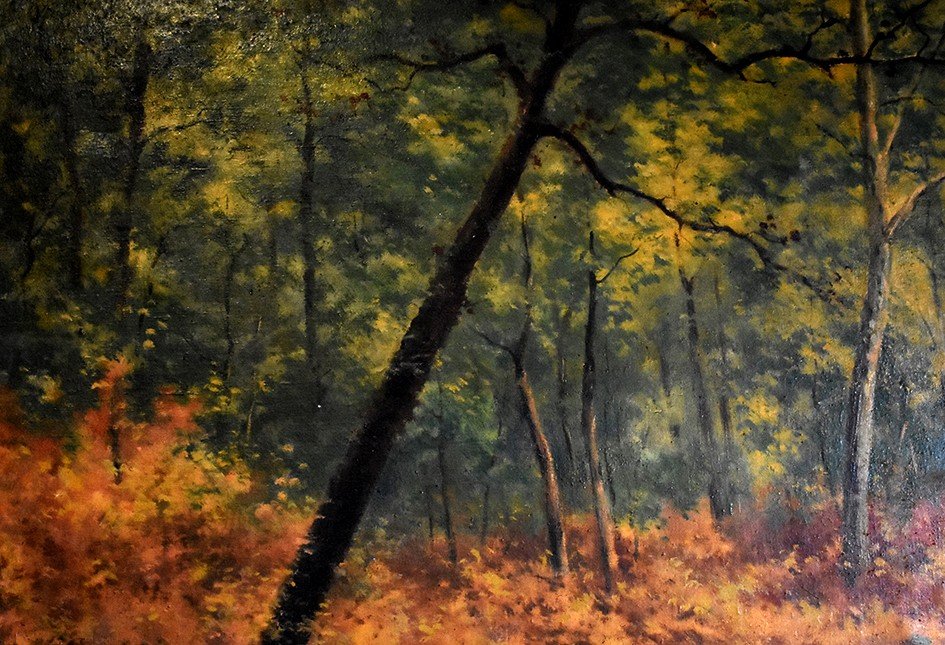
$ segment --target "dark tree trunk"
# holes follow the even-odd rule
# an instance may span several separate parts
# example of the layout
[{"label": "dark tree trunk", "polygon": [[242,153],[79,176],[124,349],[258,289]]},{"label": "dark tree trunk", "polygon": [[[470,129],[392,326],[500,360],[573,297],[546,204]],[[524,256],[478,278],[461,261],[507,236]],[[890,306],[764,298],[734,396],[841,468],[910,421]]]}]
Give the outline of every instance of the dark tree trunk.
[{"label": "dark tree trunk", "polygon": [[435,358],[459,318],[465,300],[469,278],[519,182],[538,139],[540,122],[547,98],[569,53],[567,49],[578,14],[578,4],[561,1],[545,45],[547,54],[531,80],[512,131],[499,152],[480,195],[446,255],[431,280],[427,296],[407,330],[364,417],[364,424],[354,437],[331,480],[326,496],[283,584],[270,623],[262,638],[263,643],[305,644],[311,635],[311,621],[325,600],[337,565],[343,560],[397,435],[410,419]]},{"label": "dark tree trunk", "polygon": [[130,255],[134,225],[134,200],[136,187],[139,179],[141,158],[146,143],[145,134],[146,117],[145,100],[150,79],[152,53],[148,44],[142,40],[138,43],[134,54],[130,81],[126,96],[127,139],[126,144],[127,159],[123,184],[122,204],[115,218],[113,226],[117,245],[116,265],[118,273],[116,289],[116,312],[119,328],[125,335],[128,331],[128,321],[133,319],[128,310],[133,274]]},{"label": "dark tree trunk", "polygon": [[[452,483],[447,462],[447,450],[451,437],[451,433],[447,421],[443,418],[441,410],[437,440],[437,461],[439,477],[439,486],[442,509],[442,519],[444,532],[446,539],[449,560],[454,572],[458,565],[458,553],[456,536],[453,517]],[[439,394],[442,398],[442,388]]]},{"label": "dark tree trunk", "polygon": [[246,244],[245,240],[242,245],[236,249],[232,250],[228,259],[224,276],[223,293],[224,325],[224,338],[226,342],[226,352],[222,372],[222,376],[225,383],[229,384],[236,345],[232,327],[232,294],[237,268],[238,259]]},{"label": "dark tree trunk", "polygon": [[721,378],[723,382],[719,388],[718,401],[719,418],[722,434],[722,443],[719,450],[720,462],[723,466],[720,471],[724,488],[723,497],[730,510],[737,505],[739,497],[735,479],[736,460],[740,456],[738,447],[735,441],[731,404],[727,391],[733,378],[728,359],[728,346],[724,324],[720,283],[719,275],[716,273],[714,283],[716,310],[718,321],[718,344],[721,368]]},{"label": "dark tree trunk", "polygon": [[315,160],[314,156],[315,140],[314,106],[307,77],[303,69],[301,74],[302,96],[302,108],[304,112],[304,132],[300,150],[302,162],[299,214],[301,234],[300,241],[303,260],[303,304],[306,360],[313,376],[316,404],[320,402],[324,394],[321,370],[319,362],[318,317],[318,303],[322,296],[317,276],[316,231],[314,200]]},{"label": "dark tree trunk", "polygon": [[498,461],[499,451],[499,444],[502,438],[504,430],[504,425],[501,412],[497,407],[496,413],[497,429],[495,443],[484,477],[484,488],[482,506],[482,513],[480,527],[480,543],[485,543],[488,537],[490,514],[491,491],[492,481],[491,471],[494,469]]},{"label": "dark tree trunk", "polygon": [[432,547],[433,541],[435,537],[435,522],[434,501],[430,481],[430,477],[425,463],[421,465],[422,486],[423,486],[422,492],[425,502],[427,518],[428,536]]},{"label": "dark tree trunk", "polygon": [[724,487],[722,482],[720,458],[713,414],[710,407],[707,387],[699,354],[700,337],[694,298],[693,279],[687,277],[680,267],[679,275],[685,298],[687,329],[687,354],[690,366],[693,389],[696,401],[697,422],[699,426],[702,442],[702,450],[708,473],[708,496],[712,514],[715,519],[721,519],[731,513],[731,506],[725,499]]},{"label": "dark tree trunk", "polygon": [[[598,280],[596,266],[592,265],[587,272],[588,297],[587,306],[587,317],[584,341],[584,361],[581,392],[582,410],[581,420],[582,430],[587,452],[592,500],[595,512],[599,555],[606,591],[611,594],[615,589],[617,566],[614,525],[610,501],[606,493],[601,465],[595,405],[596,371],[595,344],[597,333]],[[589,234],[589,252],[593,262],[595,255],[594,234],[592,230]]]},{"label": "dark tree trunk", "polygon": [[[661,340],[658,340],[655,345],[657,353],[658,364],[661,387],[665,398],[668,403],[672,393],[670,370],[666,353]],[[670,436],[674,441],[679,439],[681,432],[680,424],[674,422],[669,425]]]},{"label": "dark tree trunk", "polygon": [[830,453],[828,445],[828,437],[817,375],[815,374],[811,383],[811,398],[814,411],[813,423],[818,443],[818,450],[822,468],[824,472],[825,482],[831,495],[835,494],[836,488],[835,473],[830,461]]},{"label": "dark tree trunk", "polygon": [[83,271],[84,258],[83,254],[85,233],[85,200],[84,187],[80,173],[77,146],[77,129],[71,97],[64,89],[60,111],[63,142],[63,154],[64,166],[72,192],[72,198],[69,203],[69,243],[68,272],[70,285],[76,292],[83,289]]},{"label": "dark tree trunk", "polygon": [[562,435],[565,443],[568,460],[567,468],[569,485],[573,489],[576,484],[577,465],[573,439],[568,421],[567,402],[567,378],[566,363],[564,353],[564,339],[571,314],[570,310],[566,308],[559,317],[558,321],[557,337],[555,343],[555,373],[557,385],[556,398],[556,411]]}]

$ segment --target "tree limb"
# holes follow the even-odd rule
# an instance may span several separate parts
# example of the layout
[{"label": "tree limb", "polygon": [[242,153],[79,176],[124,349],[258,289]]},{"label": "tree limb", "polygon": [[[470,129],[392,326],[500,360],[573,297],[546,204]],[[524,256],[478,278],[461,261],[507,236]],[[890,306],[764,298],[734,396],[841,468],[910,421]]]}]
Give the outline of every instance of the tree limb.
[{"label": "tree limb", "polygon": [[420,72],[445,71],[492,56],[497,59],[501,71],[512,83],[520,95],[526,94],[530,87],[525,73],[512,59],[504,43],[494,43],[472,51],[448,56],[434,60],[415,60],[398,53],[377,55],[374,60],[395,62],[412,69],[405,84],[397,89],[407,90]]},{"label": "tree limb", "polygon": [[746,69],[768,60],[787,59],[799,61],[829,74],[834,67],[849,65],[866,64],[881,68],[891,68],[912,64],[945,68],[945,58],[925,55],[920,51],[910,55],[888,58],[876,58],[870,53],[866,55],[853,55],[819,56],[812,53],[816,35],[825,29],[841,22],[838,18],[826,16],[816,28],[806,35],[804,43],[800,46],[786,44],[749,53],[732,60],[723,59],[708,45],[693,34],[672,25],[676,16],[666,19],[630,19],[620,20],[583,29],[576,38],[578,47],[597,37],[614,33],[631,32],[645,33],[683,45],[693,54],[704,62],[723,72],[735,75],[743,80],[749,80],[745,75]]},{"label": "tree limb", "polygon": [[507,353],[514,358],[515,354],[513,348],[495,339],[480,329],[474,329],[474,332],[488,344],[493,347]]},{"label": "tree limb", "polygon": [[603,276],[599,278],[595,277],[596,284],[603,284],[620,265],[622,261],[631,257],[638,253],[639,248],[632,251],[617,258],[609,270],[607,270]]},{"label": "tree limb", "polygon": [[945,171],[941,171],[926,181],[919,184],[905,200],[896,208],[894,213],[887,222],[884,228],[884,234],[887,239],[891,238],[895,233],[898,228],[913,212],[916,204],[920,199],[945,182]]},{"label": "tree limb", "polygon": [[694,231],[713,234],[722,234],[740,240],[750,246],[765,267],[770,270],[776,270],[784,273],[810,289],[822,300],[829,303],[836,301],[837,297],[833,291],[818,284],[810,277],[779,262],[770,249],[755,238],[753,233],[741,231],[717,222],[690,219],[668,205],[665,199],[656,197],[632,186],[612,180],[606,175],[583,142],[571,132],[549,123],[545,123],[540,126],[539,136],[557,139],[572,149],[577,155],[594,180],[612,196],[622,193],[627,193],[655,207],[664,215],[675,222],[681,227],[686,227]]}]

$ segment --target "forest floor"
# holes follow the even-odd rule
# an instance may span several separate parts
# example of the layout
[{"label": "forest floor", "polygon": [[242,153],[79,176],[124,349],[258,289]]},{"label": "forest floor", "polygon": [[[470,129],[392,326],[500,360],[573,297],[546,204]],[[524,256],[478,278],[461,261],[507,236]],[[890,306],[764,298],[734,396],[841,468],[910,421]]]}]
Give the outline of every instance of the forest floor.
[{"label": "forest floor", "polygon": [[[923,553],[923,563],[907,571],[897,566],[912,556],[887,544],[888,551],[900,554],[895,564],[881,558],[853,592],[847,591],[836,571],[835,513],[823,512],[808,520],[789,519],[774,533],[761,517],[732,519],[721,533],[706,509],[686,514],[667,510],[658,526],[637,533],[624,525],[619,533],[621,579],[616,593],[607,599],[595,571],[594,543],[590,519],[571,518],[572,576],[564,585],[552,579],[536,538],[506,534],[491,537],[484,546],[471,539],[460,543],[461,560],[455,571],[447,564],[443,542],[407,545],[390,555],[366,561],[360,550],[318,627],[319,640],[330,643],[666,643],[890,644],[945,643],[945,607],[941,575],[944,571]],[[916,518],[902,535],[904,540],[922,541],[923,518]]]},{"label": "forest floor", "polygon": [[[442,538],[397,540],[367,530],[350,554],[316,630],[319,642],[343,644],[380,643],[753,643],[945,643],[945,509],[923,502],[905,523],[874,516],[871,531],[877,556],[854,590],[847,590],[838,574],[838,521],[834,507],[809,508],[770,497],[762,510],[729,518],[717,527],[705,507],[686,514],[669,509],[646,529],[618,528],[620,579],[614,596],[605,597],[598,575],[591,519],[572,515],[568,522],[572,574],[565,583],[551,579],[542,537],[500,526],[485,543],[460,534],[457,567],[449,566]],[[122,425],[125,460],[120,481],[116,483],[106,430],[116,417],[105,405],[87,412],[68,441],[27,429],[15,406],[0,395],[0,643],[254,643],[265,625],[278,587],[311,518],[312,506],[296,504],[283,490],[274,496],[241,462],[202,449],[193,406],[158,399],[152,420]],[[278,478],[276,486],[298,484]]]}]

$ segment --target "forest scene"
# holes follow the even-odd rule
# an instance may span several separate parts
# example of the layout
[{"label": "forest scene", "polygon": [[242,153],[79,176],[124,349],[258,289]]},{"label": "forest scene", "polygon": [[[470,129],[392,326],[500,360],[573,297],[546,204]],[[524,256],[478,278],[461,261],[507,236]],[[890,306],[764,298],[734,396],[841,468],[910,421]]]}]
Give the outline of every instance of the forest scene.
[{"label": "forest scene", "polygon": [[945,644],[945,0],[5,0],[0,11],[0,642],[117,644],[618,643]]}]

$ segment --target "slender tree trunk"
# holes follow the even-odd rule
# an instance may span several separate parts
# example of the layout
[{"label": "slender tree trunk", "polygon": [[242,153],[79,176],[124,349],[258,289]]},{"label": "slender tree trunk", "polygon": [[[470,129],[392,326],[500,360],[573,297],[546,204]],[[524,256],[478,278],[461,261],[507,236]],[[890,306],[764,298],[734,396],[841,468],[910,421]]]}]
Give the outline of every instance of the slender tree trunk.
[{"label": "slender tree trunk", "polygon": [[548,534],[551,565],[556,577],[566,577],[569,572],[569,562],[563,516],[563,507],[553,454],[542,424],[533,391],[530,384],[525,366],[525,358],[532,331],[532,306],[530,296],[533,285],[533,267],[526,221],[523,216],[520,227],[523,250],[523,285],[526,291],[525,314],[520,334],[514,346],[506,349],[512,359],[514,379],[523,415],[529,430],[543,486],[543,500]]},{"label": "slender tree trunk", "polygon": [[[603,459],[604,473],[606,480],[610,503],[612,509],[617,506],[616,473],[613,460],[611,456],[611,452],[605,444],[602,448],[601,454]],[[616,523],[615,519],[614,524]]]},{"label": "slender tree trunk", "polygon": [[[134,226],[135,191],[139,178],[141,158],[146,142],[145,133],[146,117],[145,100],[150,79],[152,54],[150,46],[141,38],[134,51],[130,81],[126,95],[127,137],[126,141],[127,159],[123,184],[122,203],[113,222],[113,228],[117,244],[116,262],[117,268],[117,280],[114,307],[115,324],[120,346],[135,339],[135,319],[130,304],[131,289],[134,273],[131,261],[132,234]],[[108,431],[115,471],[115,484],[122,482],[121,442],[121,432],[114,417]]]},{"label": "slender tree trunk", "polygon": [[235,280],[238,258],[243,248],[242,246],[232,251],[228,260],[224,278],[223,291],[224,325],[224,336],[226,343],[226,353],[222,371],[224,382],[229,384],[236,345],[232,328],[232,292]]},{"label": "slender tree trunk", "polygon": [[148,44],[141,39],[136,47],[134,54],[130,82],[126,96],[127,136],[126,142],[127,156],[123,186],[123,200],[113,224],[117,245],[116,261],[118,274],[116,290],[116,314],[120,331],[126,333],[127,321],[132,319],[128,311],[131,287],[134,273],[130,258],[134,225],[134,202],[136,187],[139,179],[141,158],[146,143],[145,134],[146,115],[145,100],[150,79],[152,53]]},{"label": "slender tree trunk", "polygon": [[[666,351],[660,339],[655,344],[657,355],[661,387],[665,398],[668,403],[672,393],[670,369],[666,355]],[[670,436],[674,441],[679,439],[681,432],[680,424],[674,422],[669,425]]]},{"label": "slender tree trunk", "polygon": [[333,579],[335,567],[343,560],[397,435],[410,419],[435,357],[459,318],[465,299],[469,278],[521,178],[536,143],[546,101],[569,54],[568,48],[579,9],[578,4],[561,1],[545,45],[547,55],[531,78],[528,90],[521,102],[518,118],[492,167],[481,194],[431,280],[427,296],[407,330],[364,417],[364,424],[353,438],[344,457],[331,479],[326,497],[280,591],[270,624],[262,638],[263,643],[305,644],[311,635],[311,621],[324,601]]},{"label": "slender tree trunk", "polygon": [[564,529],[563,508],[552,452],[541,423],[534,395],[521,356],[513,357],[514,363],[515,381],[525,419],[529,430],[543,486],[543,501],[548,535],[551,567],[557,577],[566,577],[569,572],[569,561],[566,536]]},{"label": "slender tree trunk", "polygon": [[818,443],[818,450],[822,468],[824,472],[826,484],[831,495],[835,494],[836,488],[835,474],[830,462],[830,458],[828,446],[827,431],[820,393],[817,375],[815,374],[811,383],[811,399],[814,411],[814,416],[813,423]]},{"label": "slender tree trunk", "polygon": [[428,535],[431,546],[435,537],[435,522],[434,501],[430,483],[431,478],[429,474],[427,466],[421,463],[423,492],[426,508]]},{"label": "slender tree trunk", "polygon": [[[595,344],[597,332],[598,280],[596,266],[592,265],[587,272],[588,295],[584,347],[584,360],[581,395],[582,407],[581,421],[589,468],[591,490],[597,528],[598,548],[604,582],[607,593],[614,593],[617,571],[617,558],[613,517],[609,499],[605,489],[598,443],[597,421],[595,408],[596,370]],[[592,261],[595,257],[594,231],[589,232],[589,250]]]},{"label": "slender tree trunk", "polygon": [[490,515],[490,511],[492,476],[491,472],[495,467],[497,463],[499,454],[499,444],[502,438],[504,430],[504,425],[501,413],[497,408],[496,412],[497,428],[495,443],[484,477],[484,488],[482,506],[482,513],[480,527],[480,543],[484,544],[488,537]]},{"label": "slender tree trunk", "polygon": [[722,443],[719,451],[720,461],[723,465],[720,471],[724,488],[723,496],[730,513],[736,505],[739,497],[735,478],[736,459],[739,455],[739,451],[735,441],[731,404],[728,394],[728,390],[733,377],[728,360],[728,346],[724,324],[720,283],[718,272],[714,281],[714,288],[718,321],[718,344],[720,356],[721,372],[720,376],[723,383],[719,386],[718,403],[719,418],[722,434]]},{"label": "slender tree trunk", "polygon": [[70,284],[75,291],[80,291],[83,287],[84,242],[85,234],[85,202],[84,185],[80,174],[77,147],[77,130],[71,96],[64,89],[60,111],[63,142],[63,156],[65,169],[72,192],[72,198],[69,204],[69,247],[68,270]]},{"label": "slender tree trunk", "polygon": [[[945,307],[942,300],[939,274],[935,265],[937,248],[933,246],[927,250],[927,268],[930,280],[930,285],[936,316],[936,332],[938,336],[934,342],[940,354],[945,354]],[[939,373],[939,404],[940,412],[945,422],[945,369]],[[930,220],[930,225],[925,236],[926,241],[935,245],[933,234],[937,230]]]},{"label": "slender tree trunk", "polygon": [[[866,293],[863,302],[848,396],[845,431],[847,452],[843,482],[843,506],[842,531],[843,569],[847,582],[852,585],[869,566],[868,516],[870,465],[874,435],[873,418],[875,395],[883,338],[887,322],[887,307],[891,261],[890,243],[885,233],[888,165],[880,149],[877,122],[877,90],[874,70],[869,64],[859,64],[856,70],[855,94],[860,120],[861,155],[864,186],[864,204],[866,212],[869,243]],[[866,0],[852,0],[850,15],[850,29],[856,55],[867,56],[871,40]]]},{"label": "slender tree trunk", "polygon": [[302,108],[304,112],[304,125],[303,140],[300,147],[303,168],[301,178],[299,217],[301,233],[300,240],[303,262],[303,303],[306,359],[313,376],[316,400],[317,404],[324,394],[319,356],[318,321],[318,302],[322,296],[317,276],[316,231],[314,204],[314,196],[315,160],[314,156],[315,138],[314,105],[307,77],[304,70],[300,73],[302,89]]},{"label": "slender tree trunk", "polygon": [[679,274],[686,301],[687,341],[687,352],[696,402],[697,422],[699,426],[702,442],[702,449],[709,477],[708,486],[708,496],[713,517],[718,520],[730,514],[731,507],[724,498],[724,488],[721,475],[720,458],[713,413],[710,408],[708,392],[699,355],[699,331],[694,298],[693,279],[686,277],[681,268]]},{"label": "slender tree trunk", "polygon": [[562,436],[565,442],[568,460],[567,472],[569,483],[573,490],[576,483],[577,466],[573,439],[568,421],[567,404],[567,378],[566,363],[564,353],[564,339],[571,313],[567,307],[558,318],[557,337],[555,343],[555,372],[557,388],[556,395],[556,411]]},{"label": "slender tree trunk", "polygon": [[458,565],[458,553],[456,536],[453,517],[452,490],[450,475],[447,462],[447,449],[451,434],[448,427],[448,422],[443,419],[441,411],[439,422],[440,425],[437,438],[437,461],[439,477],[443,527],[447,545],[449,560],[454,573]]}]

